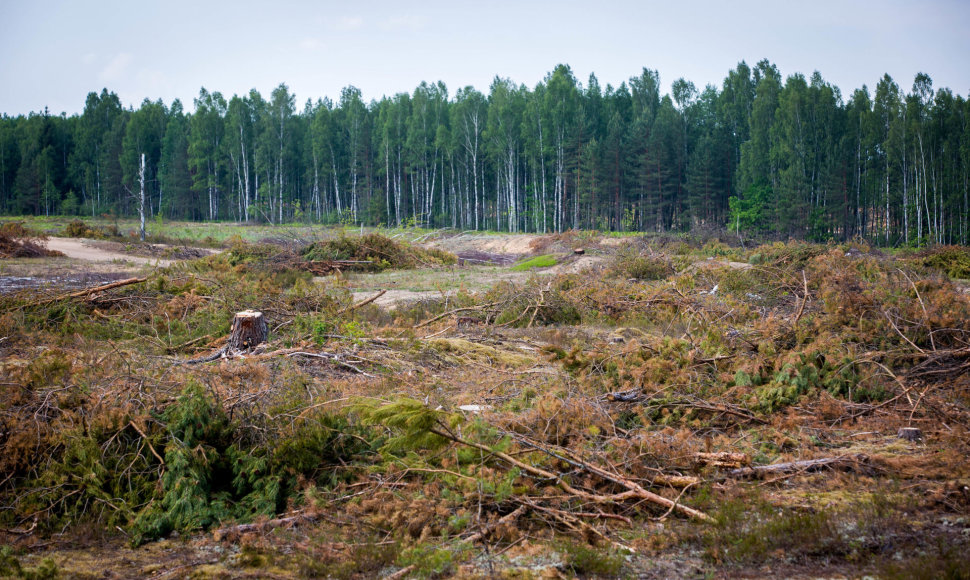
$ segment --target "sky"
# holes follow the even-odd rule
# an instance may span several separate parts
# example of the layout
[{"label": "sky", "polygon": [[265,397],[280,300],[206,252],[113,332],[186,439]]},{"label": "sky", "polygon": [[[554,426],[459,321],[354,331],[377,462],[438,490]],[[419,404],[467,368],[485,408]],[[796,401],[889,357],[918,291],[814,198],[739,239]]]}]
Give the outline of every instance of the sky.
[{"label": "sky", "polygon": [[125,106],[137,107],[146,98],[170,103],[178,97],[190,112],[201,87],[230,96],[256,89],[266,97],[282,82],[296,95],[299,108],[309,99],[339,100],[341,89],[351,84],[362,91],[365,102],[412,90],[423,81],[444,81],[451,95],[468,84],[486,93],[496,75],[533,87],[560,63],[568,64],[583,85],[594,72],[602,86],[617,86],[647,68],[658,70],[665,93],[676,78],[685,77],[701,90],[708,84],[720,86],[727,72],[743,60],[752,65],[765,58],[777,65],[783,76],[820,72],[825,80],[839,87],[846,99],[865,83],[871,90],[886,72],[908,93],[917,72],[927,72],[937,88],[947,87],[965,97],[970,91],[970,3],[965,0],[821,0],[805,1],[722,0],[718,1],[522,0],[342,1],[106,0],[0,0],[0,114],[16,115],[34,112],[81,113],[87,93],[105,88],[118,94]]}]

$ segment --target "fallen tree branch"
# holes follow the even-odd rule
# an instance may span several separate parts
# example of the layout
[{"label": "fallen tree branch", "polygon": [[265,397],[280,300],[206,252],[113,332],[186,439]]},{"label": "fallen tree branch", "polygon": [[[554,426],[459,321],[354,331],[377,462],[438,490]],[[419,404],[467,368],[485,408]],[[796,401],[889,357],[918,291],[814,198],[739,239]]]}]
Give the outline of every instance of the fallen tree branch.
[{"label": "fallen tree branch", "polygon": [[300,351],[287,354],[285,356],[289,357],[300,356],[323,359],[338,365],[352,370],[357,373],[370,378],[376,378],[375,375],[368,373],[357,367],[349,363],[340,360],[339,355],[334,355],[327,353],[313,353]]},{"label": "fallen tree branch", "polygon": [[211,362],[223,357],[230,357],[228,345],[221,348],[209,355],[188,360],[183,363],[187,365]]},{"label": "fallen tree branch", "polygon": [[373,302],[388,292],[385,288],[373,296],[358,303],[341,310],[336,314],[340,315],[352,312],[364,306]]},{"label": "fallen tree branch", "polygon": [[407,577],[417,566],[413,564],[403,568],[392,574],[386,577],[385,580],[400,580]]},{"label": "fallen tree branch", "polygon": [[747,467],[730,470],[726,475],[730,477],[746,477],[764,474],[793,472],[800,471],[805,472],[814,471],[824,467],[849,466],[868,462],[868,456],[862,454],[832,457],[781,463],[769,465]]},{"label": "fallen tree branch", "polygon": [[110,290],[116,288],[147,281],[147,277],[141,278],[131,278],[93,287],[56,297],[34,303],[34,305],[45,305],[64,300],[82,297],[99,292]]},{"label": "fallen tree branch", "polygon": [[298,524],[316,522],[318,518],[316,516],[300,513],[292,516],[274,519],[263,522],[233,525],[220,528],[214,532],[214,538],[218,541],[228,537],[240,535],[251,532],[263,532],[281,527],[291,527]]},{"label": "fallen tree branch", "polygon": [[502,517],[498,520],[486,526],[479,531],[464,539],[467,542],[472,543],[485,538],[500,526],[514,522],[516,520],[527,511],[527,505],[521,505],[512,512]]},{"label": "fallen tree branch", "polygon": [[432,318],[424,322],[418,324],[414,326],[415,329],[423,327],[445,317],[459,312],[483,310],[483,309],[498,305],[501,302],[494,302],[477,306],[457,308],[446,312]]},{"label": "fallen tree branch", "polygon": [[437,428],[431,428],[430,432],[457,443],[478,449],[494,456],[534,476],[554,481],[558,487],[577,498],[596,503],[618,503],[631,499],[642,500],[669,508],[673,507],[678,512],[702,521],[712,521],[708,515],[692,508],[678,504],[673,501],[645,489],[633,481],[609,473],[585,463],[588,471],[627,489],[625,492],[604,495],[585,491],[574,487],[564,480],[561,475],[523,462],[505,453],[494,450],[485,445],[466,440],[452,433],[439,423]]}]

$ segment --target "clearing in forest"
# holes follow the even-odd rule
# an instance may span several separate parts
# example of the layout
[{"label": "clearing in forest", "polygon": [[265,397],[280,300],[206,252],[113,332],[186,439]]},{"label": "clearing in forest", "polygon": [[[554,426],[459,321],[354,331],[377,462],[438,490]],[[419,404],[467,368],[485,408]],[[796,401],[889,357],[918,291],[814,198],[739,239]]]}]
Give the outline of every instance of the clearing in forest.
[{"label": "clearing in forest", "polygon": [[[88,262],[68,257],[16,257],[0,261],[0,532],[0,576],[135,577],[650,577],[966,577],[970,537],[970,301],[961,279],[970,255],[963,247],[888,253],[864,244],[768,244],[745,248],[722,241],[606,237],[582,232],[537,236],[333,231],[301,238],[231,239],[212,255],[183,248],[166,263]],[[243,317],[266,323],[249,343],[230,339],[234,316],[252,310]],[[15,285],[13,279],[47,276],[42,286]],[[153,252],[125,241],[122,252]]]}]

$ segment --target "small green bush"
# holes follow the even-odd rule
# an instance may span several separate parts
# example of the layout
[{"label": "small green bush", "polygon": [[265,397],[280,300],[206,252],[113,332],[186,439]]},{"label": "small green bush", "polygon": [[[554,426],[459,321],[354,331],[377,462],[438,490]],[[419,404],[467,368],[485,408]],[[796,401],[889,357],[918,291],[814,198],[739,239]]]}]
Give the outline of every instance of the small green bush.
[{"label": "small green bush", "polygon": [[966,279],[970,278],[970,252],[965,248],[954,246],[944,246],[933,250],[923,261],[924,265],[944,273],[951,278],[956,279]]}]

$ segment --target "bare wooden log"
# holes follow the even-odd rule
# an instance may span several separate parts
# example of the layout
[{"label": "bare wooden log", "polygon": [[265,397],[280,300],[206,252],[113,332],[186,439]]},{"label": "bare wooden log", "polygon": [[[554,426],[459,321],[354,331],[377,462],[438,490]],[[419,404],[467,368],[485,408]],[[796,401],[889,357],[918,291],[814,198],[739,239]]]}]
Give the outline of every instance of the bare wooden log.
[{"label": "bare wooden log", "polygon": [[235,315],[232,324],[230,336],[227,343],[228,348],[232,350],[242,350],[254,347],[266,341],[268,337],[268,325],[262,313],[257,311],[247,310]]},{"label": "bare wooden log", "polygon": [[765,474],[774,474],[801,471],[805,472],[814,471],[824,467],[850,466],[868,462],[868,456],[861,454],[851,455],[781,463],[769,465],[747,467],[730,470],[727,475],[733,477],[744,477]]},{"label": "bare wooden log", "polygon": [[694,454],[695,459],[699,464],[708,465],[716,467],[724,467],[739,468],[743,466],[750,465],[751,461],[750,457],[744,453],[723,452],[709,453],[698,452]]},{"label": "bare wooden log", "polygon": [[34,303],[37,305],[44,305],[63,300],[82,297],[116,288],[138,283],[145,282],[148,278],[145,277],[141,278],[132,278],[116,281],[111,283],[85,289],[71,293],[41,301]]}]

